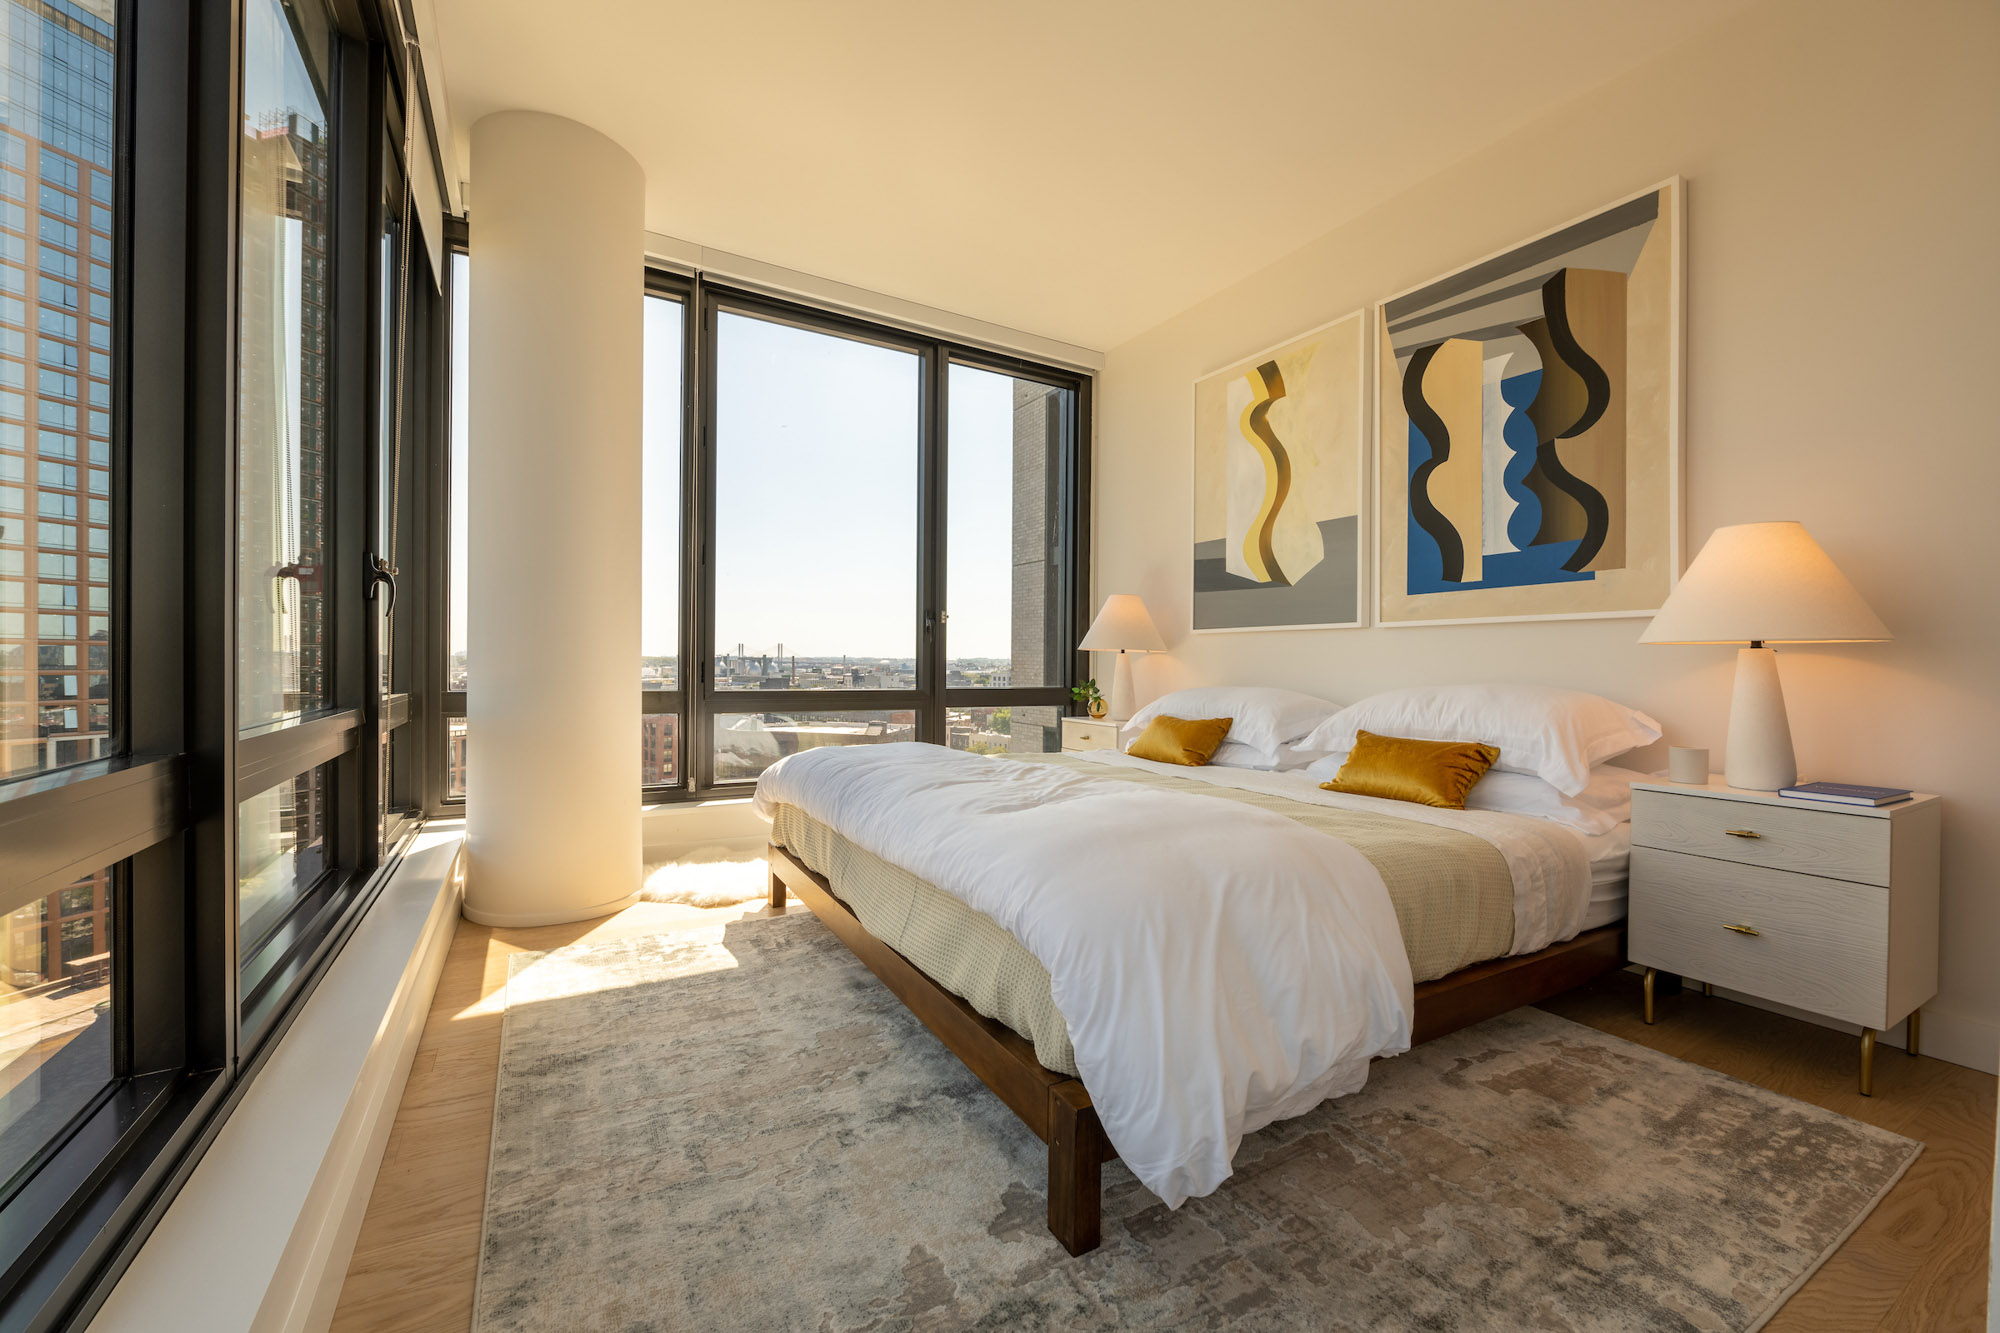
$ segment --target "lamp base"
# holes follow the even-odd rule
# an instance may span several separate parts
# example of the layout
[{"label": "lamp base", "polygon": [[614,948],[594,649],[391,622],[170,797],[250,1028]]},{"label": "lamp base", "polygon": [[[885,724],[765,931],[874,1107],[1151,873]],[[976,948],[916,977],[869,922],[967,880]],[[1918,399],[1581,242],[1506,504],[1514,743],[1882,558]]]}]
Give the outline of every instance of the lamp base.
[{"label": "lamp base", "polygon": [[1122,725],[1137,709],[1130,653],[1121,649],[1116,654],[1109,715],[1110,720]]},{"label": "lamp base", "polygon": [[1725,778],[1730,786],[1748,790],[1775,791],[1797,782],[1796,764],[1775,651],[1764,646],[1739,649],[1729,726]]}]

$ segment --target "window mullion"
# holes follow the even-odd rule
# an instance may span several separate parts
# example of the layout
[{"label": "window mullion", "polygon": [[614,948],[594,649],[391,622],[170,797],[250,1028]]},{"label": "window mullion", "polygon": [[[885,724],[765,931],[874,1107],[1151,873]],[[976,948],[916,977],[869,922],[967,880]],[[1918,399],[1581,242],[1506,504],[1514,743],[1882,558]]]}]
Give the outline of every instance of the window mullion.
[{"label": "window mullion", "polygon": [[941,344],[934,343],[927,349],[924,388],[919,533],[919,672],[918,685],[926,700],[918,715],[918,739],[940,744],[946,741],[946,718],[942,700],[946,677],[948,589],[946,572],[949,362]]},{"label": "window mullion", "polygon": [[688,471],[683,500],[686,570],[684,588],[689,604],[693,677],[688,686],[694,706],[686,740],[688,770],[694,791],[704,792],[715,787],[713,696],[716,692],[712,672],[715,655],[713,542],[715,434],[714,414],[717,296],[697,275],[694,306],[696,328],[689,342],[695,346],[692,382],[696,386],[690,406],[696,426],[688,447]]}]

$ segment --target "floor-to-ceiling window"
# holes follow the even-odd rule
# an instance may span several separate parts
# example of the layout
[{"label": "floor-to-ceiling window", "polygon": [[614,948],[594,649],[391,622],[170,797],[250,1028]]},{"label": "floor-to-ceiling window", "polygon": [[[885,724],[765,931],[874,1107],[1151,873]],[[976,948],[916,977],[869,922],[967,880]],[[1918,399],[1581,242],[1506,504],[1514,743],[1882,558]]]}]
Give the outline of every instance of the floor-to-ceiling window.
[{"label": "floor-to-ceiling window", "polygon": [[429,390],[441,310],[402,198],[401,51],[379,40],[384,21],[310,0],[0,0],[0,447],[0,1328],[79,1325],[270,1051],[392,867],[424,774],[396,733],[414,715],[423,646],[397,625],[385,581],[399,563],[428,564],[427,534],[405,520],[430,498],[415,458],[444,414]]},{"label": "floor-to-ceiling window", "polygon": [[707,733],[699,773],[710,785],[753,779],[785,753],[821,745],[871,744],[916,739],[926,612],[919,597],[930,349],[913,341],[873,337],[761,303],[711,299],[705,314],[711,396],[706,513],[709,541],[708,655],[698,668],[699,728]]},{"label": "floor-to-ceiling window", "polygon": [[1060,731],[1075,654],[1076,607],[1070,525],[1076,487],[1077,387],[961,360],[952,361],[947,380],[945,655],[948,745],[981,753],[1048,752],[1060,749]]},{"label": "floor-to-ceiling window", "polygon": [[[335,701],[327,669],[331,643],[329,599],[339,580],[330,560],[333,526],[330,289],[335,189],[333,29],[325,13],[309,0],[245,0],[243,12],[237,280],[237,723],[245,739],[282,743],[306,721],[324,717]],[[237,824],[238,948],[246,1009],[287,953],[281,929],[326,876],[338,873],[331,820],[341,783],[331,760],[239,787]]]},{"label": "floor-to-ceiling window", "polygon": [[[117,1092],[130,1064],[119,1048],[128,1028],[133,958],[117,943],[131,892],[158,888],[151,878],[134,885],[127,852],[91,853],[92,831],[69,813],[103,800],[112,782],[158,789],[171,781],[163,771],[133,772],[127,695],[134,654],[118,603],[131,595],[119,558],[131,549],[112,510],[130,503],[130,474],[117,457],[127,417],[114,409],[114,384],[125,368],[116,346],[121,197],[114,151],[118,60],[130,32],[104,7],[0,2],[9,78],[0,88],[0,913],[0,1230],[42,1235],[59,1215],[58,1182],[84,1167],[89,1154],[66,1150]],[[154,846],[174,836],[155,821],[150,828],[125,827],[133,842]]]},{"label": "floor-to-ceiling window", "polygon": [[[924,740],[981,753],[1054,751],[1076,673],[1089,381],[1070,372],[692,277],[651,271],[645,296],[641,661],[642,791],[650,801],[740,790],[781,757],[805,748]],[[464,488],[476,478],[477,443],[465,437],[465,273],[477,255],[453,258],[454,343],[450,472],[452,549],[463,551]],[[447,693],[446,803],[477,786],[463,728],[463,696]],[[455,690],[464,688],[462,611],[437,631]],[[440,581],[463,607],[464,559],[456,553]]]},{"label": "floor-to-ceiling window", "polygon": [[[33,778],[121,753],[111,694],[121,681],[111,604],[114,593],[112,415],[113,258],[118,238],[111,97],[119,29],[106,15],[0,4],[11,53],[0,118],[0,784],[17,789]],[[113,1005],[125,1000],[114,951],[120,867],[111,861],[7,883],[0,917],[0,1199],[12,1199],[58,1145],[65,1130],[112,1086],[119,1072],[113,1049]],[[0,807],[0,838],[29,834]]]}]

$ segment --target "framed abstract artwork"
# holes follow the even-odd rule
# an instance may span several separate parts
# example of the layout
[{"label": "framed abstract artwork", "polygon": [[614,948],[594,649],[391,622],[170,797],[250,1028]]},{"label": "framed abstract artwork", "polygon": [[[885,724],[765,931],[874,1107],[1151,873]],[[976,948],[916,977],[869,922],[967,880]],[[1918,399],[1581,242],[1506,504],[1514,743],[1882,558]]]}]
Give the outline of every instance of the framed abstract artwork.
[{"label": "framed abstract artwork", "polygon": [[1683,182],[1675,178],[1384,301],[1377,309],[1377,619],[1383,626],[1650,615],[1665,601],[1679,571],[1683,250]]},{"label": "framed abstract artwork", "polygon": [[1193,629],[1198,632],[1359,626],[1366,623],[1365,575],[1367,312],[1358,311],[1196,379],[1193,481]]}]

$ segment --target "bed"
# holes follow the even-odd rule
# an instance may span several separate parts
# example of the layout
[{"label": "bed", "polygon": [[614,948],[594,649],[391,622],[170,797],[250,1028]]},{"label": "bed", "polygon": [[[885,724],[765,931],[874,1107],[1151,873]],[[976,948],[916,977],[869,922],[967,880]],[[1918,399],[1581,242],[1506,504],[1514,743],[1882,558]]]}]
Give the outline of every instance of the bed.
[{"label": "bed", "polygon": [[[921,745],[787,763],[787,777],[759,786],[759,808],[770,820],[771,905],[795,896],[817,914],[1049,1147],[1048,1226],[1072,1255],[1100,1243],[1099,1170],[1124,1140],[1133,1172],[1171,1204],[1216,1187],[1241,1134],[1361,1085],[1367,1061],[1568,989],[1623,963],[1622,829],[1592,839],[1526,816],[1437,811],[1320,791],[1305,774],[1175,769],[1114,753],[981,759]],[[1371,884],[1353,896],[1334,932],[1366,940],[1374,907],[1375,961],[1366,949],[1319,1015],[1291,1015],[1288,1030],[1312,1034],[1347,1023],[1337,1051],[1272,1080],[1257,1062],[1218,1073],[1218,1097],[1235,1097],[1245,1080],[1279,1085],[1215,1115],[1197,1097],[1182,1136],[1207,1148],[1158,1163],[1155,1103],[1172,1102],[1188,1074],[1166,1069],[1149,1089],[1124,1052],[1173,1043],[1177,1031],[1199,1025],[1215,1001],[1141,979],[1140,994],[1166,992],[1156,1029],[1124,1033],[1093,1017],[1102,976],[1123,976],[1130,960],[1106,955],[1075,967],[1024,926],[1012,896],[1096,855],[1095,885],[1124,879],[1102,859],[1121,813],[1085,840],[1070,829],[1064,849],[1043,848],[1053,805],[1085,792],[1077,811],[1169,811],[1172,827],[1124,850],[1135,866],[1181,826],[1216,819],[1202,846],[1218,845],[1213,828],[1240,829],[1259,850],[1295,829],[1300,849],[1342,849],[1335,875]],[[943,801],[951,787],[1021,789],[990,822],[1021,844],[966,839],[978,820],[930,815],[930,835],[913,839],[903,809]],[[1215,993],[1239,997],[1263,985],[1223,1028],[1228,1049],[1243,1035],[1243,1016],[1286,1007],[1297,988],[1278,959],[1275,984],[1239,974],[1218,977]],[[1135,935],[1157,927],[1143,884],[1125,887]],[[1281,955],[1290,936],[1314,929],[1298,923],[1234,952]],[[1057,992],[1088,1028],[1082,1061]],[[960,883],[970,863],[986,868],[986,897]],[[1187,897],[1226,915],[1238,893],[1203,898],[1198,888]],[[1199,989],[1200,958],[1165,971]],[[1220,914],[1203,932],[1230,935],[1231,924]]]}]

